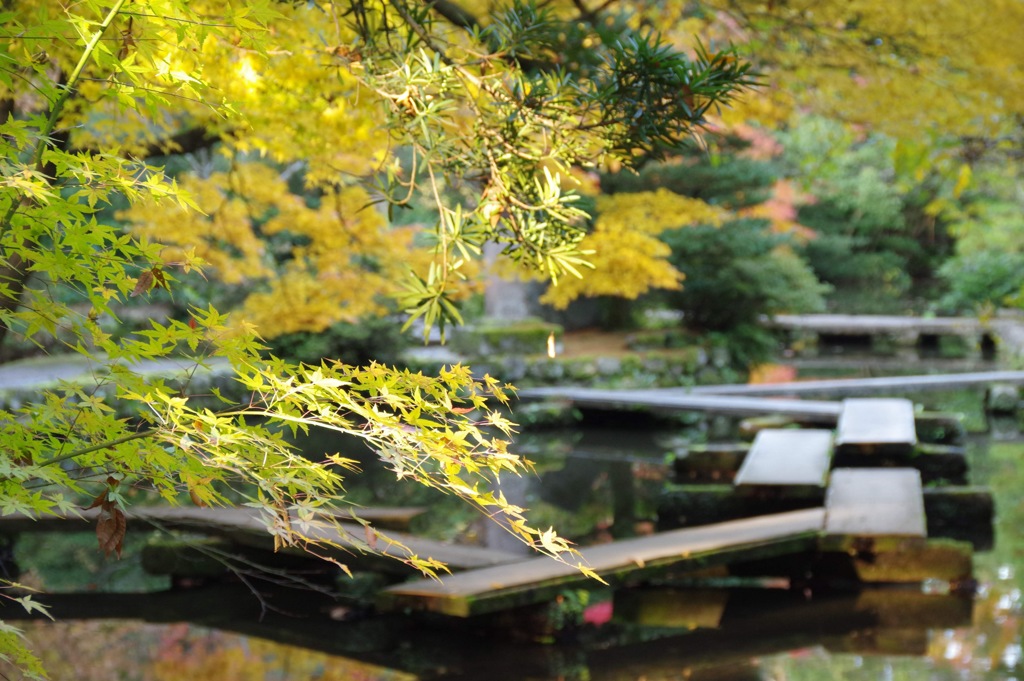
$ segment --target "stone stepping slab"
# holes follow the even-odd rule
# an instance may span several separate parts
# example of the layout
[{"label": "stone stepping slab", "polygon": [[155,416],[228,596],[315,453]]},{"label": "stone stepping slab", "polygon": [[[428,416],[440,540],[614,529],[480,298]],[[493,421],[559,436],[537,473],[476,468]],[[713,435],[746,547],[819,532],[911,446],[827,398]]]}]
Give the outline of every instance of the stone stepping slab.
[{"label": "stone stepping slab", "polygon": [[843,401],[838,421],[835,442],[837,456],[856,453],[867,455],[879,453],[910,453],[918,443],[913,404],[910,400],[898,398],[850,398]]},{"label": "stone stepping slab", "polygon": [[832,432],[828,430],[808,429],[765,429],[758,433],[734,480],[737,490],[742,491],[766,487],[782,488],[807,488],[811,491],[822,491],[827,482],[832,449]]}]

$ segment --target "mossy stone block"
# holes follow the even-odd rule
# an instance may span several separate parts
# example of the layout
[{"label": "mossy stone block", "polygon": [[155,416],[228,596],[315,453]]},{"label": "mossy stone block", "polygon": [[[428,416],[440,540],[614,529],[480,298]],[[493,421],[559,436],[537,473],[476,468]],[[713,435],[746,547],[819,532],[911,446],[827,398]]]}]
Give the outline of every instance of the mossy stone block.
[{"label": "mossy stone block", "polygon": [[561,342],[563,331],[561,326],[536,319],[527,319],[511,322],[487,320],[459,329],[452,340],[453,349],[461,354],[471,357],[489,357],[495,355],[527,355],[546,354],[548,350],[548,339],[553,336],[557,347]]}]

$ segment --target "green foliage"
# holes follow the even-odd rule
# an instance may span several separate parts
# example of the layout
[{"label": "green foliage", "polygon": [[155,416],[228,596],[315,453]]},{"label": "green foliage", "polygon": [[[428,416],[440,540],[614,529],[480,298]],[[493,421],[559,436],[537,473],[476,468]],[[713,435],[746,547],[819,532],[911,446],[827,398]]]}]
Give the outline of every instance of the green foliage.
[{"label": "green foliage", "polygon": [[713,205],[738,208],[755,204],[766,199],[770,188],[778,177],[778,169],[773,164],[736,155],[710,156],[702,154],[692,159],[677,159],[661,163],[645,165],[637,174],[627,173],[609,174],[602,176],[601,187],[607,193],[643,191],[664,188],[681,195],[701,199]]},{"label": "green foliage", "polygon": [[800,208],[798,216],[800,223],[817,231],[816,235],[798,247],[798,251],[804,256],[819,278],[837,286],[864,286],[882,292],[890,297],[896,297],[903,294],[909,289],[911,282],[905,270],[906,260],[897,253],[882,249],[868,237],[854,233],[857,227],[849,225],[853,220],[850,213],[839,209],[832,203],[825,201]]},{"label": "green foliage", "polygon": [[938,302],[939,309],[949,313],[974,313],[992,310],[1021,300],[1021,294],[1024,289],[1024,256],[1019,253],[989,250],[956,256],[945,263],[939,270],[940,276],[947,282],[949,290]]},{"label": "green foliage", "polygon": [[556,324],[549,323],[535,318],[531,318],[510,322],[486,319],[461,329],[453,344],[453,349],[469,357],[489,358],[495,355],[519,355],[542,354],[546,352],[549,339],[558,340],[562,334],[562,328]]},{"label": "green foliage", "polygon": [[735,351],[750,358],[763,356],[771,346],[770,336],[758,330],[759,316],[787,312],[811,312],[823,309],[823,296],[829,288],[820,283],[805,263],[784,245],[786,239],[766,232],[764,222],[757,220],[736,220],[719,227],[704,226],[692,227],[666,232],[663,237],[672,249],[671,262],[686,275],[682,291],[665,293],[668,304],[684,313],[683,320],[688,328],[706,331],[727,332],[736,338]]},{"label": "green foliage", "polygon": [[722,330],[756,322],[760,315],[784,312],[803,312],[819,310],[823,304],[821,296],[827,288],[819,283],[804,263],[783,245],[785,238],[766,233],[764,222],[756,220],[736,220],[719,227],[701,226],[666,232],[665,239],[673,249],[672,260],[686,275],[682,292],[667,294],[673,306],[684,313],[684,321],[689,327],[707,330]]},{"label": "green foliage", "polygon": [[105,556],[96,550],[96,538],[87,534],[67,533],[24,534],[18,538],[18,563],[22,570],[40,583],[44,589],[51,592],[90,590],[117,592],[137,592],[167,588],[167,577],[156,577],[145,573],[136,557],[150,537],[149,532],[134,532],[125,538],[126,556],[124,560]]},{"label": "green foliage", "polygon": [[943,163],[885,136],[857,133],[836,122],[818,118],[806,118],[781,137],[790,173],[802,177],[817,199],[799,208],[797,221],[818,233],[799,249],[822,280],[844,287],[860,287],[892,297],[904,295],[915,281],[929,279],[951,248],[944,215],[951,203],[955,178],[949,177],[949,162]]},{"label": "green foliage", "polygon": [[[355,3],[352,7],[352,23],[366,52],[360,54],[360,81],[385,104],[386,124],[395,143],[412,151],[410,175],[391,165],[378,189],[391,210],[407,205],[420,194],[437,206],[437,266],[411,279],[400,304],[415,318],[442,325],[462,321],[450,298],[466,260],[479,254],[484,241],[491,238],[504,246],[503,255],[556,281],[567,274],[577,276],[584,259],[579,247],[586,215],[578,206],[576,192],[562,189],[560,178],[573,167],[613,161],[627,166],[680,145],[701,124],[709,110],[729,100],[737,89],[755,82],[748,66],[728,50],[714,53],[700,48],[691,60],[653,33],[624,30],[614,36],[596,29],[598,16],[567,18],[531,2],[513,2],[507,10],[494,12],[485,28],[472,22],[471,45],[453,39],[443,22],[437,21],[429,5],[397,1],[382,3]],[[590,53],[578,78],[558,65],[567,40],[575,40]],[[469,185],[479,189],[476,199],[451,205],[444,197],[445,188]]]},{"label": "green foliage", "polygon": [[948,292],[938,303],[941,310],[953,312],[985,312],[997,307],[1011,305],[1020,306],[1024,300],[1021,295],[1024,281],[1024,202],[1020,195],[1020,162],[1001,153],[996,152],[977,161],[972,168],[972,184],[962,195],[962,204],[950,228],[957,238],[955,255],[942,265],[938,273],[948,287]]},{"label": "green foliage", "polygon": [[[312,427],[356,437],[374,451],[395,480],[410,480],[461,499],[525,542],[594,576],[553,531],[530,528],[521,509],[496,490],[495,477],[528,471],[529,463],[507,450],[511,424],[497,408],[510,398],[510,389],[490,377],[474,378],[466,366],[447,367],[432,377],[377,364],[358,366],[334,360],[306,364],[269,357],[252,325],[232,322],[211,305],[191,305],[185,318],[154,322],[136,333],[116,336],[99,323],[158,288],[173,296],[179,279],[204,265],[187,242],[171,252],[111,221],[114,206],[179,217],[167,226],[211,230],[222,207],[224,226],[247,229],[286,215],[297,229],[315,206],[317,225],[333,219],[344,255],[382,215],[367,210],[367,186],[379,178],[378,195],[392,210],[417,197],[436,206],[430,267],[414,278],[403,307],[431,322],[458,321],[452,290],[486,239],[504,243],[506,256],[555,278],[580,269],[584,213],[561,179],[570,166],[614,162],[629,166],[678,145],[705,122],[705,115],[753,80],[749,68],[730,52],[699,49],[691,59],[652,33],[597,31],[598,14],[581,23],[520,3],[486,23],[449,21],[431,4],[392,0],[333,5],[263,1],[229,4],[166,0],[140,12],[134,2],[89,0],[68,4],[15,0],[0,15],[0,168],[0,334],[32,343],[58,342],[97,367],[90,384],[63,384],[16,408],[0,411],[0,513],[70,513],[88,498],[100,511],[96,534],[104,553],[120,554],[126,534],[125,513],[138,489],[169,503],[243,504],[253,509],[279,547],[298,546],[314,552],[340,530],[334,516],[349,506],[344,485],[353,461],[335,452],[303,457],[289,438]],[[174,385],[135,370],[140,360],[170,358],[200,367],[214,361],[228,362],[245,397],[236,402],[215,392],[201,402],[188,383]],[[189,180],[195,199],[173,178],[144,160],[176,149],[197,136],[200,144],[220,143],[232,166],[217,189],[199,172]],[[573,23],[566,36],[588,45],[592,59],[579,79],[558,65],[527,62],[553,54],[547,41]],[[301,206],[279,165],[296,159],[304,162],[303,180],[325,201]],[[286,293],[310,298],[347,272],[328,272],[322,263]],[[226,240],[226,251],[244,244],[257,269],[275,256],[258,243]],[[405,562],[431,575],[444,568],[434,558],[409,555]],[[415,171],[393,164],[388,147],[405,147]],[[397,543],[369,527],[364,550]],[[285,87],[266,87],[259,70],[295,79]],[[198,202],[209,200],[207,219],[196,219]],[[301,251],[290,260],[307,275]],[[38,607],[28,600],[2,593],[27,608]],[[21,656],[19,648],[3,647],[0,655]],[[360,130],[352,149],[348,124]]]},{"label": "green foliage", "polygon": [[401,323],[392,318],[384,317],[371,317],[352,323],[340,321],[321,333],[303,332],[280,335],[267,342],[271,354],[294,361],[317,365],[324,359],[341,361],[346,364],[359,365],[374,361],[384,364],[394,365],[398,363],[402,350],[408,347],[410,342],[407,336],[401,332]]}]

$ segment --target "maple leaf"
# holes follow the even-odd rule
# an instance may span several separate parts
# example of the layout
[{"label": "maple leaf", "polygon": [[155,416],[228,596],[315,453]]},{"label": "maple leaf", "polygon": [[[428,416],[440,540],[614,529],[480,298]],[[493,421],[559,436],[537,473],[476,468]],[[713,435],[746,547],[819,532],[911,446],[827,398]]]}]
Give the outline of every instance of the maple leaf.
[{"label": "maple leaf", "polygon": [[364,530],[367,543],[371,550],[377,550],[378,536],[376,532],[373,528],[368,525],[364,525]]},{"label": "maple leaf", "polygon": [[192,502],[198,507],[207,507],[208,505],[199,495],[194,487],[189,487],[189,495]]},{"label": "maple leaf", "polygon": [[123,540],[126,533],[126,517],[123,511],[114,504],[108,501],[104,501],[97,521],[96,534],[100,548],[106,557],[116,553],[117,557],[121,557],[123,546]]},{"label": "maple leaf", "polygon": [[155,276],[153,270],[144,270],[138,277],[137,282],[130,295],[130,297],[136,297],[144,293],[147,293],[153,286]]}]

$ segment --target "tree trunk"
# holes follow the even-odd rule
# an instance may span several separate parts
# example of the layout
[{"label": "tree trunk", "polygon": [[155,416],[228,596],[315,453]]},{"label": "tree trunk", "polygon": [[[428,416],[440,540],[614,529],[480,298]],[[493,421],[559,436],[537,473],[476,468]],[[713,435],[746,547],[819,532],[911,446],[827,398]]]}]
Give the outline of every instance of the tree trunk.
[{"label": "tree trunk", "polygon": [[[518,280],[509,280],[492,274],[487,277],[485,293],[485,307],[484,311],[487,318],[503,321],[518,321],[529,317],[529,308],[526,284]],[[488,242],[483,247],[485,260],[488,265],[492,264],[498,256],[502,247],[498,243]]]}]

